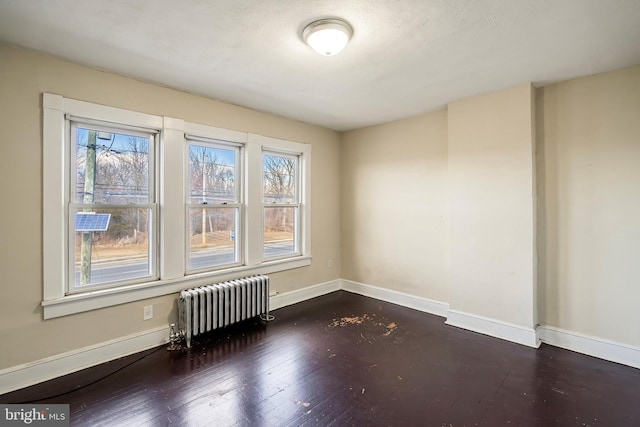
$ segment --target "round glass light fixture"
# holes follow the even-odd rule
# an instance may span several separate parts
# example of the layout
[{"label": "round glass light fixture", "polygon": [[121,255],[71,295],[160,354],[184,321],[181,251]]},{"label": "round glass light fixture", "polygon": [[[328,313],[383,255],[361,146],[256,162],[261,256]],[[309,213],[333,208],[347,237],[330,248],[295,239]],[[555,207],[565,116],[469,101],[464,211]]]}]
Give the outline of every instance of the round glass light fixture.
[{"label": "round glass light fixture", "polygon": [[325,56],[332,56],[342,51],[349,41],[353,33],[352,27],[345,21],[334,17],[329,19],[322,19],[312,22],[304,28],[302,35],[305,42],[314,50],[318,53]]}]

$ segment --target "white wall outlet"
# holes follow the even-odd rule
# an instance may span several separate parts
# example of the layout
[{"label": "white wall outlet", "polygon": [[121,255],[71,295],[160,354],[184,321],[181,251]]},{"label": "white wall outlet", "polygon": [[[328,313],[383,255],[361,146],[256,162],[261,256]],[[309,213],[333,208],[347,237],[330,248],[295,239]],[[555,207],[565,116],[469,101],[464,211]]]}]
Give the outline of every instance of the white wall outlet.
[{"label": "white wall outlet", "polygon": [[143,320],[148,320],[153,318],[153,305],[148,305],[150,306],[144,306],[143,311]]},{"label": "white wall outlet", "polygon": [[329,259],[327,265],[328,268],[333,268],[333,260],[331,259]]}]

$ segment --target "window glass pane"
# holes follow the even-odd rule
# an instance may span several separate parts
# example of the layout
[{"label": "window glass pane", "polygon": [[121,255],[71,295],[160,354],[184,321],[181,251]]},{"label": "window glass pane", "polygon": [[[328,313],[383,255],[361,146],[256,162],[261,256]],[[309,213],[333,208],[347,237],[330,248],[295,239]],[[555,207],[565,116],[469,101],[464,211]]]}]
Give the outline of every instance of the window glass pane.
[{"label": "window glass pane", "polygon": [[237,240],[236,236],[238,212],[238,208],[189,208],[189,240],[188,269],[193,270],[231,264],[238,262]]},{"label": "window glass pane", "polygon": [[150,137],[144,137],[123,133],[104,132],[88,127],[76,127],[75,132],[75,156],[74,173],[76,186],[73,199],[77,203],[107,203],[111,204],[144,203],[150,202],[149,183],[149,149]]},{"label": "window glass pane", "polygon": [[284,256],[298,252],[296,242],[297,226],[296,221],[298,208],[294,207],[265,207],[264,212],[264,258]]},{"label": "window glass pane", "polygon": [[297,196],[296,192],[297,166],[297,157],[293,156],[270,154],[263,154],[263,191],[265,203],[296,203]]},{"label": "window glass pane", "polygon": [[112,208],[108,209],[76,209],[72,212],[71,223],[74,234],[71,251],[74,265],[74,283],[76,288],[81,287],[148,277],[151,276],[150,247],[152,243],[149,238],[152,225],[152,210],[145,208]]},{"label": "window glass pane", "polygon": [[188,164],[189,186],[188,203],[215,204],[237,201],[235,179],[236,172],[235,170],[237,150],[194,144],[189,144],[188,151]]}]

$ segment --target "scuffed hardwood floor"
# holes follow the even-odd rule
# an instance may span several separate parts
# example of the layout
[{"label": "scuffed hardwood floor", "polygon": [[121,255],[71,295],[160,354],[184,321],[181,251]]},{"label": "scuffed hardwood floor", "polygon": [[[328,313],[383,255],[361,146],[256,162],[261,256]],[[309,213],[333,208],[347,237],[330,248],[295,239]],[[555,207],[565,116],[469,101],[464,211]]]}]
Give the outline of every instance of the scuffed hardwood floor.
[{"label": "scuffed hardwood floor", "polygon": [[445,325],[443,318],[341,291],[272,312],[277,318],[266,326],[259,321],[250,321],[221,330],[197,341],[191,350],[169,352],[164,347],[129,356],[41,384],[0,396],[0,403],[31,401],[42,403],[70,403],[72,426],[160,426],[164,425],[259,426],[545,426],[640,426],[640,370],[545,345],[533,349]]}]

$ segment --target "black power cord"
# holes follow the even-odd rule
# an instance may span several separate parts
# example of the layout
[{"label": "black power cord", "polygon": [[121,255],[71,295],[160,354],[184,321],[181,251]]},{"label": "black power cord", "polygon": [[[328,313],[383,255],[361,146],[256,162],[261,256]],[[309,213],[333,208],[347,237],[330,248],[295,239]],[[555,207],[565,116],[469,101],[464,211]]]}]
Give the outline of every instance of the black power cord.
[{"label": "black power cord", "polygon": [[[93,381],[70,390],[53,395],[46,396],[41,398],[18,402],[14,402],[14,404],[33,404],[44,400],[48,400],[60,397],[85,388],[95,384],[105,379],[110,377],[123,370],[164,348],[164,346],[160,346],[119,368]],[[268,322],[275,320],[275,316],[268,313],[262,314],[258,317],[263,321]]]},{"label": "black power cord", "polygon": [[48,400],[60,397],[88,387],[114,375],[119,372],[127,368],[149,356],[160,350],[165,348],[164,346],[160,346],[117,369],[93,381],[73,389],[56,394],[26,401],[18,402],[12,402],[15,404],[33,404],[44,400]]}]

